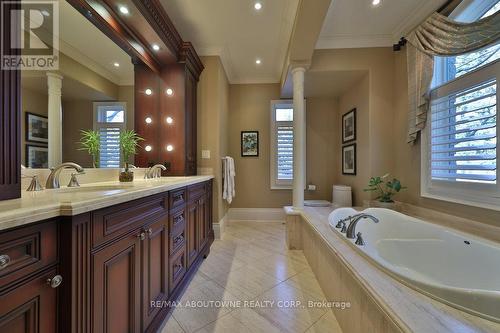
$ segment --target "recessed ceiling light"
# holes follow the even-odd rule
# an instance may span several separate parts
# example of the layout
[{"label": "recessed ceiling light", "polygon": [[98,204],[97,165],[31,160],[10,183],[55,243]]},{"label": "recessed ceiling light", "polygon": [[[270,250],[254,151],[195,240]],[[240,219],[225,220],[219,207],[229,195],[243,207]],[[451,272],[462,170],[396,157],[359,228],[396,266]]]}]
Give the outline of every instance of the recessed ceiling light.
[{"label": "recessed ceiling light", "polygon": [[151,89],[149,89],[149,88],[145,90],[145,94],[148,95],[152,95],[152,93],[153,93]]},{"label": "recessed ceiling light", "polygon": [[381,3],[381,0],[373,0],[372,3],[372,5],[377,6]]},{"label": "recessed ceiling light", "polygon": [[173,122],[173,118],[172,117],[168,117],[167,116],[166,121],[168,124],[172,124]]},{"label": "recessed ceiling light", "polygon": [[148,145],[146,145],[145,148],[146,151],[149,152],[152,150],[152,146]]},{"label": "recessed ceiling light", "polygon": [[41,13],[43,16],[49,17],[50,15],[50,13],[46,10],[42,10]]},{"label": "recessed ceiling light", "polygon": [[146,119],[145,117],[145,121],[147,124],[151,124],[152,122],[152,118],[151,117],[147,117]]},{"label": "recessed ceiling light", "polygon": [[174,149],[172,145],[167,145],[166,148],[166,150],[170,152],[174,150],[172,149]]},{"label": "recessed ceiling light", "polygon": [[258,65],[259,65],[263,62],[259,59],[256,59],[255,63]]},{"label": "recessed ceiling light", "polygon": [[129,14],[129,12],[128,8],[124,6],[120,6],[119,9],[122,14]]},{"label": "recessed ceiling light", "polygon": [[262,8],[262,3],[258,2],[257,1],[254,5],[255,10],[261,10]]},{"label": "recessed ceiling light", "polygon": [[158,51],[160,50],[160,46],[157,44],[153,44],[152,46],[153,50]]},{"label": "recessed ceiling light", "polygon": [[170,96],[174,95],[173,94],[173,89],[169,88],[166,89],[166,94]]},{"label": "recessed ceiling light", "polygon": [[119,67],[121,65],[117,62],[116,61],[113,65],[116,67]]}]

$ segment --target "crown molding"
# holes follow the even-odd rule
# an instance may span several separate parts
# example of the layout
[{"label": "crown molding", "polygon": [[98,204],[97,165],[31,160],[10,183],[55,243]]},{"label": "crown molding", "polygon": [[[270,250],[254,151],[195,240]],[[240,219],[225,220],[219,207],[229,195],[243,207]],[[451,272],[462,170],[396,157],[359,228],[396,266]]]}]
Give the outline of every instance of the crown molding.
[{"label": "crown molding", "polygon": [[412,11],[412,14],[407,17],[402,18],[400,22],[395,29],[392,35],[392,40],[395,44],[400,38],[405,36],[421,23],[429,17],[432,13],[440,8],[445,1],[438,1],[430,0],[423,3],[419,2],[415,6]]}]

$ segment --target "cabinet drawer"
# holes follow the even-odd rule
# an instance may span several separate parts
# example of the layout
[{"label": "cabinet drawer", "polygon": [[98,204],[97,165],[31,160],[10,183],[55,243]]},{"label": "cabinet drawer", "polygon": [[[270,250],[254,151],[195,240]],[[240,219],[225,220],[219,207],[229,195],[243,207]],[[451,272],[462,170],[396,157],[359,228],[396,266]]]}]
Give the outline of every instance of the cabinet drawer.
[{"label": "cabinet drawer", "polygon": [[175,255],[170,258],[169,271],[169,283],[171,292],[177,286],[184,276],[186,272],[186,260],[185,249],[181,249],[183,250],[178,251]]},{"label": "cabinet drawer", "polygon": [[182,248],[185,248],[186,242],[186,231],[185,227],[183,228],[178,228],[171,233],[170,239],[169,254],[172,255],[178,251]]},{"label": "cabinet drawer", "polygon": [[206,193],[206,184],[204,183],[200,183],[202,184],[197,184],[193,185],[188,188],[188,201],[191,202],[192,202],[202,196]]},{"label": "cabinet drawer", "polygon": [[37,277],[16,288],[4,292],[0,294],[0,332],[23,333],[29,332],[38,333],[53,333],[57,331],[57,290],[50,287],[47,283],[47,279],[54,277],[56,274],[56,269]]},{"label": "cabinet drawer", "polygon": [[169,201],[170,209],[174,209],[178,207],[182,207],[186,202],[186,188],[183,188],[175,190],[169,192]]},{"label": "cabinet drawer", "polygon": [[97,211],[93,213],[92,224],[93,246],[95,247],[101,244],[116,238],[142,226],[147,221],[168,212],[168,201],[165,195],[161,194],[144,198],[130,202],[105,208]]},{"label": "cabinet drawer", "polygon": [[187,209],[183,208],[170,213],[169,222],[169,229],[173,234],[175,230],[183,229],[185,228],[186,214],[186,210]]},{"label": "cabinet drawer", "polygon": [[57,224],[55,220],[6,232],[0,234],[0,263],[2,263],[0,270],[0,288],[14,281],[24,277],[57,262],[58,257],[57,252]]}]

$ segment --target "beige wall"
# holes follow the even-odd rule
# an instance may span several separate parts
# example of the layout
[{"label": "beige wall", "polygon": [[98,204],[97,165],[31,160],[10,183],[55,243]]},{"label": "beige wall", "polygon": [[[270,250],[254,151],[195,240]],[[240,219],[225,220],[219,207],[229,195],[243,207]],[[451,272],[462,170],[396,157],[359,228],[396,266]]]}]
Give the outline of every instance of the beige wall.
[{"label": "beige wall", "polygon": [[[339,99],[339,119],[337,128],[338,134],[336,137],[336,145],[338,148],[336,152],[337,163],[339,166],[335,179],[338,184],[347,185],[353,187],[353,202],[356,204],[362,204],[363,200],[369,199],[369,194],[363,191],[372,173],[371,168],[370,153],[371,145],[369,133],[370,108],[369,83],[369,75],[366,75],[363,79],[354,85],[343,94]],[[356,153],[357,157],[356,166],[356,176],[342,174],[342,115],[353,109],[356,108]]]},{"label": "beige wall", "polygon": [[81,136],[80,130],[86,130],[93,129],[93,102],[89,100],[78,100],[74,101],[63,101],[62,105],[63,111],[62,123],[63,125],[63,142],[62,153],[63,161],[73,161],[81,165],[85,168],[92,167],[92,157],[85,151],[79,150],[80,146],[78,143]]},{"label": "beige wall", "polygon": [[[235,181],[236,187],[236,196],[230,207],[234,208],[272,208],[290,205],[292,201],[292,194],[290,190],[270,190],[270,101],[280,99],[280,84],[239,84],[230,86],[229,111],[229,154],[235,159],[236,177]],[[259,131],[259,157],[241,157],[240,142],[241,131],[254,131]]]},{"label": "beige wall", "polygon": [[[21,120],[21,160],[23,165],[26,165],[26,128],[25,130],[26,122],[26,112],[42,115],[47,117],[48,111],[48,98],[47,94],[44,94],[22,87],[21,98],[22,111]],[[43,143],[39,145],[44,145]]]},{"label": "beige wall", "polygon": [[[200,77],[198,88],[198,162],[199,172],[212,174],[215,176],[213,190],[213,217],[215,222],[219,222],[226,214],[228,207],[227,203],[222,198],[222,157],[228,155],[228,128],[229,96],[229,85],[227,77],[219,57],[201,57],[205,68]],[[202,159],[202,150],[210,150],[210,159]]]}]

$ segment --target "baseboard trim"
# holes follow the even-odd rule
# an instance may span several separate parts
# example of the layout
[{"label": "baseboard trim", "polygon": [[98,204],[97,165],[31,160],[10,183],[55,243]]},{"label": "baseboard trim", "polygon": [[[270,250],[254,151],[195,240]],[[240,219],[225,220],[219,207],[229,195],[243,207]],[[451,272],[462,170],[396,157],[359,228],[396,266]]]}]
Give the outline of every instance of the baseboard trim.
[{"label": "baseboard trim", "polygon": [[213,228],[215,237],[215,239],[222,239],[225,229],[226,221],[227,223],[227,218],[228,214],[227,214],[218,222],[213,224]]},{"label": "baseboard trim", "polygon": [[236,222],[248,221],[269,222],[280,222],[285,223],[286,215],[283,208],[230,208],[227,215],[229,223]]}]

